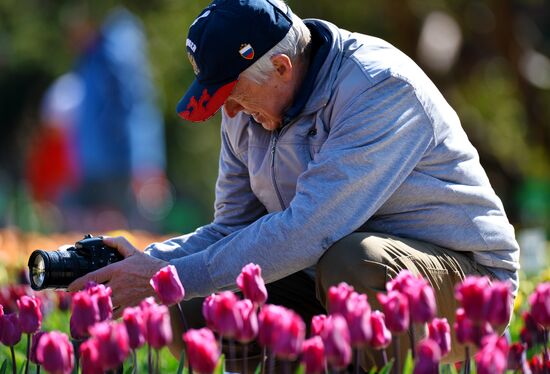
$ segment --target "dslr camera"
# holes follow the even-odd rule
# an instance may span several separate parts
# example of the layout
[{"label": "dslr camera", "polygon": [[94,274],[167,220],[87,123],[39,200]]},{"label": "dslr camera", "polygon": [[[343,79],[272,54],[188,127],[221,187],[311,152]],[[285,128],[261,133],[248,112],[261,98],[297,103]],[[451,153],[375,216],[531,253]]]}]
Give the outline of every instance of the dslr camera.
[{"label": "dslr camera", "polygon": [[75,245],[65,250],[49,251],[39,250],[35,250],[31,255],[28,262],[30,283],[33,290],[40,290],[48,288],[66,288],[74,280],[88,273],[123,259],[116,249],[104,245],[102,237],[93,237],[87,233],[82,240],[76,242]]}]

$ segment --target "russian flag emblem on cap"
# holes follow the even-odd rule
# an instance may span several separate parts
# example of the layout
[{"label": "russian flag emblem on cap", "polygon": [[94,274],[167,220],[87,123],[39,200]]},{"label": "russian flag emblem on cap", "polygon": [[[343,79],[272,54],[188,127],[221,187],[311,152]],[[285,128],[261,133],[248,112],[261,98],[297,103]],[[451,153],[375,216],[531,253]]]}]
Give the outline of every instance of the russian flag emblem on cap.
[{"label": "russian flag emblem on cap", "polygon": [[248,60],[249,60],[253,59],[254,55],[254,50],[250,44],[243,44],[242,46],[241,44],[241,49],[239,51],[240,55],[244,58]]}]

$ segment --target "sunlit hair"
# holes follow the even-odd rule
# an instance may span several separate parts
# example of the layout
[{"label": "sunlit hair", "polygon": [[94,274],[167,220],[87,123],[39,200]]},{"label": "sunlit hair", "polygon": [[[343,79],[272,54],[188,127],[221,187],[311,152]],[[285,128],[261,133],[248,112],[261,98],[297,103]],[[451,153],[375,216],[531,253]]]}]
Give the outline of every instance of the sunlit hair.
[{"label": "sunlit hair", "polygon": [[[299,17],[292,13],[292,19],[293,25],[283,39],[240,75],[260,84],[264,83],[274,69],[271,59],[274,55],[283,54],[288,56],[292,62],[296,62],[299,57],[303,55],[311,39],[310,31],[304,23]],[[281,0],[269,0],[276,6],[286,12],[288,6]]]}]

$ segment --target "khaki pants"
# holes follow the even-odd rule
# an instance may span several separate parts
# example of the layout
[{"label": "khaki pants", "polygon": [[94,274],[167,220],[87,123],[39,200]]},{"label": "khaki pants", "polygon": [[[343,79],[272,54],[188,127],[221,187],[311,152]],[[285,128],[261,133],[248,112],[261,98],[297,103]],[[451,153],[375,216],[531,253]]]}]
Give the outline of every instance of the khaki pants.
[{"label": "khaki pants", "polygon": [[[420,274],[429,281],[435,292],[438,317],[447,318],[452,330],[452,350],[443,362],[461,361],[464,357],[464,347],[458,345],[455,339],[453,325],[458,304],[454,297],[455,285],[463,280],[467,275],[494,276],[487,268],[474,262],[470,252],[456,252],[427,243],[383,234],[360,232],[356,232],[342,239],[329,248],[319,261],[316,270],[317,276],[315,282],[302,271],[281,280],[267,285],[269,297],[268,303],[283,305],[293,309],[301,315],[309,329],[312,315],[325,313],[326,297],[329,288],[341,282],[346,282],[354,287],[357,292],[367,294],[369,303],[373,310],[382,308],[377,300],[376,293],[385,291],[385,284],[402,270],[407,269],[416,274]],[[201,313],[202,298],[183,303],[184,310],[192,328],[204,325]],[[382,367],[383,363],[381,351],[366,349],[361,353],[361,366],[367,371],[374,366]],[[400,365],[404,362],[405,353],[410,347],[408,334],[402,334],[398,338],[394,336],[394,343],[387,348],[388,357],[393,357],[395,341],[399,341]],[[250,347],[248,352],[255,356],[248,369],[253,371],[257,364],[259,347]],[[425,335],[424,327],[419,326],[415,329],[416,341]]]}]

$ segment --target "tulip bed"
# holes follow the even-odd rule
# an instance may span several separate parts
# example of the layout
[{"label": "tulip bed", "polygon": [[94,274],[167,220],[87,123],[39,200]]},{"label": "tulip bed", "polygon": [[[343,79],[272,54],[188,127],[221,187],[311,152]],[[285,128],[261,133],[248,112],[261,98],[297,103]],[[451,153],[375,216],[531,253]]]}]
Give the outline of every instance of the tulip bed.
[{"label": "tulip bed", "polygon": [[[112,321],[111,290],[103,285],[89,284],[86,289],[71,295],[62,291],[33,292],[25,283],[23,275],[20,282],[0,286],[0,374],[45,371],[53,373],[91,373],[116,372],[122,368],[124,373],[142,372],[157,373],[195,372],[200,373],[224,373],[224,359],[220,351],[222,337],[229,348],[228,359],[233,355],[235,345],[242,347],[255,340],[264,348],[265,364],[256,368],[256,372],[273,373],[276,358],[285,372],[290,372],[291,362],[299,362],[298,371],[308,373],[343,372],[358,372],[356,351],[365,345],[384,352],[395,335],[408,330],[413,323],[428,324],[428,336],[414,342],[416,351],[410,352],[402,371],[406,373],[496,373],[515,372],[550,373],[550,361],[548,357],[548,333],[550,326],[550,284],[547,273],[535,278],[524,280],[514,308],[510,307],[511,296],[507,283],[490,282],[485,277],[469,277],[456,287],[456,297],[461,305],[454,326],[437,317],[433,291],[426,280],[404,271],[387,284],[387,292],[377,295],[383,310],[371,310],[366,295],[358,293],[349,285],[342,283],[329,289],[329,309],[327,315],[316,316],[310,321],[303,321],[297,313],[280,306],[266,304],[267,294],[259,266],[248,263],[236,280],[243,295],[242,299],[228,290],[207,297],[202,308],[208,328],[187,330],[182,337],[186,348],[179,362],[170,355],[166,347],[173,339],[167,307],[176,307],[186,294],[172,265],[163,268],[150,280],[158,298],[144,299],[138,306],[125,309],[121,320]],[[479,353],[461,365],[440,365],[440,361],[451,349],[449,332],[454,328],[459,341],[469,347],[477,346]],[[496,335],[492,329],[506,323],[511,316],[510,339]],[[391,360],[378,372],[389,372],[393,364]],[[306,336],[306,323],[311,323],[311,336]],[[180,313],[184,326],[186,316]]]}]

